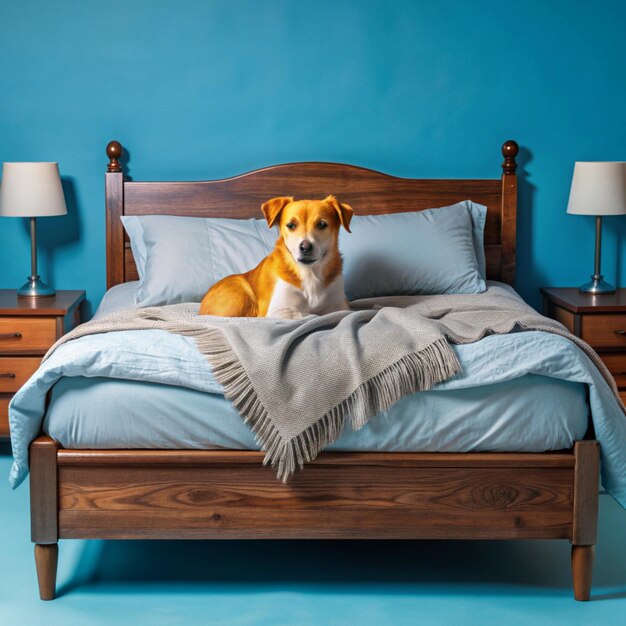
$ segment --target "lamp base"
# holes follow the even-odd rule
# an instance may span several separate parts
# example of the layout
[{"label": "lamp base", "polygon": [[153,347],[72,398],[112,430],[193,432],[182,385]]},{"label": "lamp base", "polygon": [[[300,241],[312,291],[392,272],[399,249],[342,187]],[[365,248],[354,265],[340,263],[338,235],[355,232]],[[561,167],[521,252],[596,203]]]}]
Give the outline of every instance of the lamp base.
[{"label": "lamp base", "polygon": [[591,276],[591,281],[584,284],[579,287],[579,291],[582,293],[589,293],[598,295],[615,293],[616,289],[614,286],[604,280],[602,275],[595,274]]},{"label": "lamp base", "polygon": [[43,297],[52,296],[56,293],[55,289],[45,284],[38,275],[36,276],[30,276],[25,284],[17,290],[17,295],[23,297]]}]

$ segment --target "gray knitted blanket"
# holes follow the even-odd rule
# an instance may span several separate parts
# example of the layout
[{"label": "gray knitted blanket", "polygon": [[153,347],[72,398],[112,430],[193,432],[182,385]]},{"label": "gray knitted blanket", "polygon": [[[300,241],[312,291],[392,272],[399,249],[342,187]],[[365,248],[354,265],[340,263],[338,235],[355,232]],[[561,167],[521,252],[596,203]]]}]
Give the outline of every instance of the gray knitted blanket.
[{"label": "gray knitted blanket", "polygon": [[388,408],[405,395],[424,390],[455,375],[461,368],[450,343],[472,343],[492,333],[506,333],[522,330],[540,330],[568,337],[581,347],[600,370],[617,396],[616,384],[596,353],[557,322],[541,316],[512,292],[502,287],[492,287],[484,294],[398,298],[395,306],[336,313],[293,321],[250,318],[222,318],[197,315],[198,304],[183,304],[122,311],[81,325],[58,341],[45,358],[62,343],[90,334],[127,330],[159,329],[192,337],[201,353],[206,356],[218,381],[224,388],[224,393],[253,431],[268,463],[275,467],[279,478],[285,480],[299,467],[315,458],[321,450],[340,436],[346,418],[356,430],[379,412]]}]

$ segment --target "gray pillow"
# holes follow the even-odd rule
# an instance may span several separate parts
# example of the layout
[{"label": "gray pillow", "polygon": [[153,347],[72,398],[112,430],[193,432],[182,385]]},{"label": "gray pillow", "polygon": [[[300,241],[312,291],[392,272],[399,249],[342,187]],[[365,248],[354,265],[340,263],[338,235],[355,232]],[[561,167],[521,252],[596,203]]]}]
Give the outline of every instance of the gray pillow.
[{"label": "gray pillow", "polygon": [[278,232],[269,229],[264,219],[254,219],[202,218],[150,215],[146,216],[123,216],[122,221],[129,236],[140,279],[136,297],[136,306],[152,306],[191,301],[199,302],[210,287],[222,278],[230,274],[246,272],[256,266],[273,249]]},{"label": "gray pillow", "polygon": [[472,235],[474,247],[478,264],[479,272],[483,280],[486,280],[486,261],[484,243],[484,232],[487,214],[487,207],[470,201],[465,201],[458,204],[464,204],[468,209],[470,213],[472,221]]},{"label": "gray pillow", "polygon": [[447,207],[411,212],[353,217],[350,226],[352,233],[341,232],[339,245],[344,261],[344,279],[348,300],[388,295],[419,294],[465,294],[480,293],[486,290],[484,266],[483,234],[487,208],[467,201]]},{"label": "gray pillow", "polygon": [[[483,236],[486,208],[467,201],[449,207],[424,211],[371,216],[355,216],[351,223],[352,235],[341,230],[340,249],[344,258],[344,277],[348,299],[396,294],[435,293],[478,293],[485,290]],[[129,237],[140,280],[135,302],[137,306],[152,306],[189,301],[199,302],[210,287],[226,275],[246,272],[254,267],[272,250],[278,234],[276,229],[269,229],[264,219],[203,218],[147,215],[143,216],[125,216],[121,218]]]}]

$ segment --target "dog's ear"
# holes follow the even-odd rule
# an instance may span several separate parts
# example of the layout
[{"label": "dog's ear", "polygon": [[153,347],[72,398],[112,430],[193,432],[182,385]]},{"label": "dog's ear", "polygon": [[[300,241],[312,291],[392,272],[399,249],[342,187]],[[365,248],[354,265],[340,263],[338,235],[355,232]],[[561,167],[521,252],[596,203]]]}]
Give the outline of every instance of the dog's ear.
[{"label": "dog's ear", "polygon": [[340,221],[342,225],[346,230],[346,231],[351,232],[349,227],[353,214],[353,210],[351,206],[347,204],[339,202],[333,195],[328,195],[324,201],[333,207],[337,211]]},{"label": "dog's ear", "polygon": [[269,227],[273,226],[284,207],[288,204],[294,201],[294,197],[276,197],[265,202],[262,206],[262,211],[268,223]]}]

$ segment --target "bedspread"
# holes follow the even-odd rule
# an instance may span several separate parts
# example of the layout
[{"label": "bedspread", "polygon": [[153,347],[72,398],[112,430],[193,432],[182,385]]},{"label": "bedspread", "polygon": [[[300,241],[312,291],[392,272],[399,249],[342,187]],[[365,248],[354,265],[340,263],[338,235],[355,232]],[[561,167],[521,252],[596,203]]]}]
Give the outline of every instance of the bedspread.
[{"label": "bedspread", "polygon": [[[16,395],[10,407],[10,415],[15,461],[11,474],[11,484],[16,487],[27,474],[27,446],[40,430],[47,390],[62,376],[100,376],[141,380],[186,386],[204,391],[219,392],[219,387],[210,373],[208,364],[195,347],[193,340],[156,330],[116,332],[80,338],[59,348]],[[590,400],[597,437],[602,445],[603,459],[603,478],[605,486],[622,504],[626,504],[625,457],[626,419],[610,388],[587,356],[577,347],[566,339],[540,332],[528,332],[488,339],[509,342],[507,363],[500,362],[487,353],[481,367],[463,367],[463,351],[469,349],[479,350],[482,341],[472,346],[454,346],[463,371],[453,379],[441,384],[440,388],[469,387],[511,379],[530,373],[586,383],[590,389]]]}]

